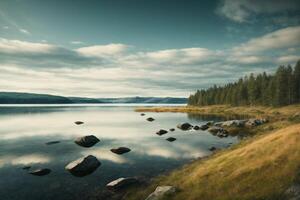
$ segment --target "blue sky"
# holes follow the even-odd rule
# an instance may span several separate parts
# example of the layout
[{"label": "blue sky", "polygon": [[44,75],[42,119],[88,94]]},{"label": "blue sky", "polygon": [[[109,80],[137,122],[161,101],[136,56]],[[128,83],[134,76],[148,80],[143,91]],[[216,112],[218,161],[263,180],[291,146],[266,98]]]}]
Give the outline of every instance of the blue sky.
[{"label": "blue sky", "polygon": [[224,84],[251,72],[255,73],[264,71],[271,72],[280,64],[294,64],[300,57],[300,3],[296,0],[217,0],[213,1],[181,0],[91,0],[87,1],[55,0],[1,0],[0,5],[0,91],[11,91],[45,93],[72,96],[107,97],[128,96],[187,96],[197,89],[206,88],[214,84]]}]

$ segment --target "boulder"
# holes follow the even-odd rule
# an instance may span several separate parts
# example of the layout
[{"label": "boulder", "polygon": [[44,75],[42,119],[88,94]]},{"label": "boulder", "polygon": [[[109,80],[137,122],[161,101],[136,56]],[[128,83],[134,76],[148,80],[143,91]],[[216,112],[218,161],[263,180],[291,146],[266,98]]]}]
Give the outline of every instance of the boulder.
[{"label": "boulder", "polygon": [[246,121],[245,125],[251,127],[258,126],[268,122],[268,120],[266,119],[250,119]]},{"label": "boulder", "polygon": [[208,126],[212,126],[214,123],[214,121],[209,121],[205,124]]},{"label": "boulder", "polygon": [[119,178],[107,184],[106,187],[107,189],[115,191],[118,190],[126,188],[126,187],[131,185],[134,184],[138,183],[138,179],[137,179],[133,177],[129,177],[127,178]]},{"label": "boulder", "polygon": [[170,129],[168,130],[172,132],[176,130],[174,128],[170,128]]},{"label": "boulder", "polygon": [[75,141],[76,144],[83,147],[91,147],[100,141],[96,136],[92,135],[87,135],[89,136],[85,136],[77,138]]},{"label": "boulder", "polygon": [[172,137],[170,137],[166,139],[167,141],[172,142],[176,140],[176,138]]},{"label": "boulder", "polygon": [[148,200],[158,200],[163,199],[169,196],[174,195],[175,191],[176,193],[176,188],[173,186],[158,186],[153,193],[152,193],[145,199]]},{"label": "boulder", "polygon": [[200,127],[196,125],[192,128],[195,130],[199,130],[200,128]]},{"label": "boulder", "polygon": [[82,177],[92,173],[98,168],[101,164],[96,157],[92,156],[93,155],[88,155],[88,156],[81,158],[70,163],[64,168],[71,173],[73,175],[78,177]]},{"label": "boulder", "polygon": [[160,129],[160,130],[155,133],[160,136],[165,134],[169,132],[163,129]]},{"label": "boulder", "polygon": [[182,123],[184,124],[178,124],[177,127],[178,128],[185,131],[188,130],[190,130],[193,126],[191,124],[187,123]]},{"label": "boulder", "polygon": [[226,130],[221,127],[215,126],[211,127],[208,129],[209,132],[215,135],[222,133],[228,134]]},{"label": "boulder", "polygon": [[126,147],[120,147],[118,148],[111,149],[111,152],[115,153],[119,155],[130,152],[132,150]]},{"label": "boulder", "polygon": [[48,174],[52,171],[50,169],[44,168],[42,169],[37,169],[29,172],[29,174],[31,174],[37,176],[43,176]]},{"label": "boulder", "polygon": [[144,116],[145,116],[145,113],[142,113],[139,115]]},{"label": "boulder", "polygon": [[146,119],[147,121],[151,122],[155,120],[154,118],[150,117]]},{"label": "boulder", "polygon": [[246,125],[244,124],[248,121],[246,120],[227,120],[229,121],[218,122],[213,124],[216,126],[223,127],[221,126],[230,127],[242,127]]},{"label": "boulder", "polygon": [[209,126],[205,124],[200,126],[200,130],[206,130],[210,127]]},{"label": "boulder", "polygon": [[51,141],[44,144],[48,145],[51,145],[60,143],[60,141]]},{"label": "boulder", "polygon": [[80,125],[85,123],[81,121],[80,121],[76,121],[74,122],[76,125]]}]

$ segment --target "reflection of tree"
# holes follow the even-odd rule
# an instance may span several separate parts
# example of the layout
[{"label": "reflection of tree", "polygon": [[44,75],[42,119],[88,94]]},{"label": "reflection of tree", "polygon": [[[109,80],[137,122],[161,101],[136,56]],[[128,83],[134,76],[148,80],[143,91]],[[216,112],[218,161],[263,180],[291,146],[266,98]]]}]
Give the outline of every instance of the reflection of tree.
[{"label": "reflection of tree", "polygon": [[225,115],[219,116],[221,115],[204,114],[188,113],[187,114],[188,119],[196,121],[223,121],[227,120],[242,119],[246,119],[250,117],[246,115]]}]

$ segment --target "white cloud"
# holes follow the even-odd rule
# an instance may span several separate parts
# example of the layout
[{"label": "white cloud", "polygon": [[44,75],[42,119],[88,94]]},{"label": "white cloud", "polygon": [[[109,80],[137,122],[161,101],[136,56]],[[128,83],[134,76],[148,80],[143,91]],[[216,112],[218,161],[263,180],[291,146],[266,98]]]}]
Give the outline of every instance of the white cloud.
[{"label": "white cloud", "polygon": [[300,55],[288,55],[286,56],[282,56],[278,58],[277,57],[277,62],[281,64],[293,64],[297,62],[299,59],[300,61]]},{"label": "white cloud", "polygon": [[84,42],[80,41],[72,41],[69,43],[76,45],[84,44]]},{"label": "white cloud", "polygon": [[237,54],[243,54],[260,52],[270,50],[275,50],[279,49],[296,47],[300,45],[300,26],[296,26],[294,27],[290,27],[278,30],[274,32],[265,35],[261,37],[256,38],[249,40],[249,41],[238,46],[233,49],[236,53]]},{"label": "white cloud", "polygon": [[282,13],[288,11],[299,10],[299,1],[297,0],[222,0],[222,2],[217,10],[218,13],[233,21],[241,23],[248,21],[253,15],[258,14],[271,14]]},{"label": "white cloud", "polygon": [[232,56],[228,58],[228,61],[240,64],[258,64],[266,62],[270,62],[271,60],[271,59],[264,56],[258,56],[249,55],[245,56]]},{"label": "white cloud", "polygon": [[89,57],[100,57],[111,56],[115,56],[123,53],[128,50],[129,46],[128,46],[124,44],[110,44],[106,45],[99,45],[83,47],[76,50],[79,54]]},{"label": "white cloud", "polygon": [[24,29],[20,28],[22,29],[19,29],[20,32],[26,34],[26,35],[30,35],[31,34],[28,30]]}]

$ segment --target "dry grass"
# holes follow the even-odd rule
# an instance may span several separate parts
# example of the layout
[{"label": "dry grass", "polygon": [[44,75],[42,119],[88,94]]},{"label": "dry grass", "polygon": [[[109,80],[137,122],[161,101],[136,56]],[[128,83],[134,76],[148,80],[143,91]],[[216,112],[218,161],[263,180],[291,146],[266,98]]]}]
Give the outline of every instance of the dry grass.
[{"label": "dry grass", "polygon": [[[166,176],[161,176],[157,178],[147,188],[137,188],[129,192],[125,199],[134,200],[142,200],[154,190],[157,185],[174,185],[181,190],[171,199],[178,200],[268,200],[280,200],[284,199],[283,193],[296,178],[299,174],[300,166],[300,124],[296,124],[270,133],[253,137],[229,149],[221,151],[211,157],[204,160],[200,160],[185,166],[181,169],[177,170]],[[291,111],[285,110],[280,110],[282,113]]]}]

